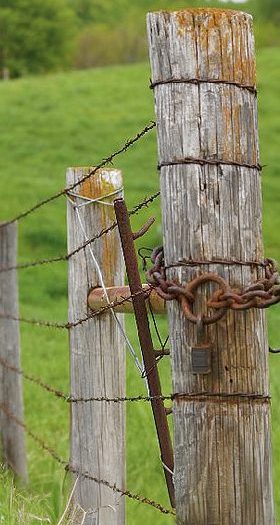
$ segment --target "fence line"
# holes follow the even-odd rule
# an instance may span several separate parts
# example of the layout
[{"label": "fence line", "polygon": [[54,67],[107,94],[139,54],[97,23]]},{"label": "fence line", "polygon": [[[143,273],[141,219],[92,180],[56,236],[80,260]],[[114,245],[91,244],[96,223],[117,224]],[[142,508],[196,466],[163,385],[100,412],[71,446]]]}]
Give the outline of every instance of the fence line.
[{"label": "fence line", "polygon": [[[13,316],[0,313],[0,319],[4,319],[16,321],[23,323],[50,328],[60,329],[64,329],[68,330],[76,327],[92,319],[93,318],[113,309],[118,306],[130,301],[134,297],[143,294],[143,290],[140,291],[123,298],[103,306],[99,310],[93,311],[88,315],[83,318],[76,320],[78,321],[64,323],[48,321],[49,320],[43,320]],[[145,295],[150,294],[148,293],[152,290],[152,286],[149,290],[145,290]]]},{"label": "fence line", "polygon": [[0,224],[0,229],[8,225],[23,219],[43,206],[57,199],[66,194],[82,183],[88,179],[93,175],[99,170],[112,162],[115,157],[126,151],[133,145],[137,142],[145,135],[154,128],[156,127],[156,123],[152,120],[151,124],[146,125],[145,127],[132,138],[127,140],[121,147],[106,158],[102,161],[95,167],[85,176],[75,183],[42,200],[30,208],[22,212],[10,220],[5,223]]},{"label": "fence line", "polygon": [[157,399],[166,400],[173,400],[173,394],[157,396],[143,396],[145,395],[116,397],[94,396],[86,398],[80,397],[75,397],[60,390],[46,383],[40,378],[34,376],[27,373],[23,370],[12,365],[6,360],[0,358],[0,365],[6,369],[12,371],[17,374],[22,376],[26,380],[38,386],[57,397],[64,400],[68,403],[91,402],[106,402],[110,403],[125,402],[138,402],[143,401],[147,402],[152,401]]},{"label": "fence line", "polygon": [[65,468],[66,471],[85,478],[107,487],[120,494],[129,498],[150,506],[158,510],[163,514],[172,515],[176,516],[175,511],[166,508],[159,503],[151,499],[132,492],[128,490],[123,490],[105,480],[96,477],[86,472],[82,472],[76,469],[60,456],[55,450],[45,443],[43,439],[35,433],[21,421],[0,402],[0,410],[9,418],[22,428],[29,437],[46,452],[58,463]]},{"label": "fence line", "polygon": [[[102,236],[111,232],[117,227],[117,223],[115,221],[108,227],[103,229],[97,234],[79,246],[74,250],[64,255],[58,256],[51,258],[45,258],[37,260],[2,268],[0,268],[0,273],[15,270],[27,269],[28,268],[63,261],[68,261],[72,257],[91,244],[102,237]],[[129,216],[132,216],[136,214],[142,209],[149,206],[155,199],[159,197],[160,193],[159,191],[142,200],[129,211]],[[9,223],[5,223],[6,226]]]},{"label": "fence line", "polygon": [[152,396],[148,395],[127,396],[119,397],[93,396],[89,397],[75,397],[60,390],[44,382],[42,379],[26,373],[25,371],[12,365],[0,357],[0,365],[9,370],[21,376],[26,380],[38,386],[57,397],[69,403],[77,403],[100,402],[112,403],[133,402],[150,402],[155,400],[170,401],[182,398],[189,398],[190,400],[196,397],[211,397],[224,398],[228,397],[233,398],[245,398],[252,397],[255,399],[266,400],[270,400],[270,395],[266,394],[258,393],[251,394],[243,392],[237,392],[225,393],[221,392],[212,394],[206,391],[202,391],[197,393],[193,392],[185,392],[157,395]]}]

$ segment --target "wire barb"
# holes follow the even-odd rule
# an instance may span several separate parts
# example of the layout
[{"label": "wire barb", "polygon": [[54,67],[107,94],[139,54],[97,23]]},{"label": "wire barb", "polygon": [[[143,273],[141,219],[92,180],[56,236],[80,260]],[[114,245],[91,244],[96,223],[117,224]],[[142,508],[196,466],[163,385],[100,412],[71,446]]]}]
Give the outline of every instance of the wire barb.
[{"label": "wire barb", "polygon": [[8,225],[23,219],[32,213],[36,211],[45,205],[50,203],[71,191],[84,182],[97,172],[99,170],[104,167],[108,164],[112,163],[115,157],[125,152],[133,145],[154,128],[156,127],[156,123],[152,120],[151,123],[147,125],[139,132],[132,138],[127,140],[120,148],[103,160],[95,167],[85,176],[75,183],[38,202],[30,208],[20,213],[12,219],[4,223],[0,224],[0,229]]},{"label": "wire barb", "polygon": [[[51,258],[45,258],[37,260],[27,262],[7,267],[0,268],[0,273],[16,270],[20,270],[47,264],[55,263],[63,261],[67,261],[89,245],[93,243],[102,237],[102,236],[107,234],[114,230],[117,226],[117,222],[113,222],[111,225],[101,230],[100,232],[72,251],[64,255],[58,256]],[[147,207],[155,201],[159,197],[160,193],[159,191],[147,197],[146,197],[129,211],[129,216],[132,216],[136,214],[144,208]]]},{"label": "wire barb", "polygon": [[83,472],[70,465],[71,464],[59,456],[59,455],[55,450],[45,443],[43,439],[36,434],[30,429],[20,420],[2,403],[0,403],[0,410],[10,419],[23,429],[30,438],[45,451],[58,463],[65,468],[66,471],[93,481],[103,486],[105,486],[122,495],[139,502],[151,506],[163,514],[176,515],[174,510],[165,508],[159,503],[153,500],[138,494],[132,492],[128,490],[123,490],[115,485],[106,480],[101,479],[86,472]]},{"label": "wire barb", "polygon": [[[5,312],[0,312],[0,319],[10,320],[33,325],[36,326],[66,330],[70,330],[90,320],[95,317],[112,310],[116,307],[130,301],[134,297],[144,292],[141,290],[133,294],[132,294],[117,301],[111,302],[97,310],[92,312],[84,317],[72,322],[68,322],[62,323],[58,322],[54,322],[46,320],[34,319],[9,315],[4,313]],[[145,294],[149,294],[151,290],[145,290]]]}]

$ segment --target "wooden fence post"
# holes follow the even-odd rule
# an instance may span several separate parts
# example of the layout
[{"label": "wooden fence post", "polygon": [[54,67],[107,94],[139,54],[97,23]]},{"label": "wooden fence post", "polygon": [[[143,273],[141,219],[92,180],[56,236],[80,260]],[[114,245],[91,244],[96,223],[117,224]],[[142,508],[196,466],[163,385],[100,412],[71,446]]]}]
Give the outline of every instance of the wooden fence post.
[{"label": "wooden fence post", "polygon": [[[217,9],[192,9],[176,12],[150,13],[147,18],[151,65],[156,107],[164,240],[165,262],[166,266],[184,259],[261,261],[263,257],[261,222],[261,191],[258,167],[259,155],[255,85],[255,59],[251,16],[237,11]],[[178,303],[174,301],[168,305],[174,393],[208,393],[208,396],[183,397],[174,402],[175,482],[177,521],[179,525],[271,525],[275,524],[271,475],[270,410],[268,399],[268,347],[264,312],[256,309],[239,312],[228,311],[223,319],[207,329],[207,336],[213,345],[211,374],[206,375],[192,374],[191,348],[196,342],[196,328],[184,316]],[[251,283],[264,273],[260,267],[250,265],[214,264],[179,267],[168,270],[167,275],[185,284],[198,274],[210,271],[220,274],[235,288]],[[206,300],[212,287],[207,286],[198,289],[197,311],[206,314]],[[252,394],[260,394],[260,399],[254,399]],[[238,393],[249,394],[245,396],[232,395]]]},{"label": "wooden fence post", "polygon": [[[124,341],[119,328],[110,310],[70,330],[70,354],[71,394],[76,397],[90,397],[94,396],[121,397],[125,395],[125,354]],[[123,490],[125,485],[125,410],[124,403],[109,403],[91,402],[71,404],[71,446],[70,463],[73,468],[110,482]],[[68,210],[68,250],[71,251],[110,225],[115,220],[114,207],[109,205],[117,196],[122,195],[122,179],[121,172],[115,169],[101,169],[80,185],[69,195]],[[124,266],[118,233],[115,229],[69,259],[69,322],[86,317],[90,310],[88,306],[88,294],[93,287],[103,286],[94,261],[99,265],[105,286],[124,285]],[[80,476],[75,493],[74,499],[88,514],[84,525],[125,525],[125,500],[112,490]],[[69,168],[67,172],[67,186],[77,182],[89,172],[91,168]],[[90,204],[90,199],[102,199]],[[123,323],[122,314],[118,319]]]},{"label": "wooden fence post", "polygon": [[[1,454],[3,461],[9,465],[18,476],[27,482],[27,466],[25,444],[24,430],[19,426],[2,411],[0,409],[0,438]],[[0,365],[0,405],[1,405],[16,416],[19,420],[23,421],[23,409],[22,378],[13,371]],[[8,364],[16,368],[20,368],[20,342],[19,323],[17,320],[0,318],[0,358]],[[0,311],[5,316],[18,317],[19,313],[18,300],[18,296],[17,273],[15,269],[10,271],[0,273]],[[14,223],[0,228],[0,267],[4,268],[17,265],[17,224]]]}]

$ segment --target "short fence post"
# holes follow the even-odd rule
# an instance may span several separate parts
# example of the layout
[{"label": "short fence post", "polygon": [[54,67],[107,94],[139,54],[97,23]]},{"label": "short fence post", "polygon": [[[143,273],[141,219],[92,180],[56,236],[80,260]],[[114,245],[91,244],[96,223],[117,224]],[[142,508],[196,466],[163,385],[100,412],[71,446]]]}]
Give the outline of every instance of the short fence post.
[{"label": "short fence post", "polygon": [[[233,260],[263,261],[260,178],[258,169],[259,155],[255,85],[255,59],[251,16],[237,11],[212,9],[191,9],[177,12],[161,12],[148,14],[148,30],[152,76],[156,106],[165,257],[166,266],[185,260],[211,261],[216,259],[231,260],[232,264],[199,264],[195,267],[179,265],[167,271],[168,278],[176,278],[182,283],[190,281],[194,276],[209,271],[220,274],[234,287],[245,286],[263,275],[263,268],[252,265],[233,264]],[[184,316],[177,300],[168,305],[170,330],[174,393],[194,393],[193,397],[183,396],[175,399],[173,409],[175,429],[175,489],[177,521],[181,525],[231,525],[271,525],[275,524],[271,474],[270,409],[268,399],[268,349],[264,311],[255,309],[239,312],[228,311],[223,319],[207,328],[207,337],[213,344],[212,369],[209,375],[194,374],[191,361],[192,347],[196,342],[197,329]],[[205,314],[209,289],[209,284],[198,290],[195,312]]]},{"label": "short fence post", "polygon": [[[70,330],[70,354],[71,394],[75,397],[121,397],[125,395],[125,351],[123,338],[112,312],[108,311],[85,322]],[[73,468],[114,484],[123,490],[125,486],[125,403],[88,402],[90,403],[72,403],[71,408],[71,446],[70,463]],[[77,187],[68,196],[68,251],[72,252],[77,247],[112,224],[115,220],[114,207],[110,205],[116,197],[122,195],[122,179],[121,172],[115,169],[101,169]],[[116,229],[102,237],[69,259],[69,323],[84,318],[91,312],[88,306],[88,294],[92,288],[102,286],[101,277],[97,269],[95,260],[99,266],[106,287],[124,284],[124,266],[118,233]],[[111,489],[80,476],[75,492],[74,499],[88,514],[84,525],[125,525],[125,500]],[[69,168],[67,172],[67,187],[77,182],[90,172],[90,168]],[[123,316],[118,314],[119,321],[123,324]],[[96,203],[89,201],[99,199]]]},{"label": "short fence post", "polygon": [[[24,431],[19,425],[0,410],[0,438],[1,454],[3,461],[9,465],[18,476],[27,482],[27,466]],[[9,412],[13,413],[20,421],[23,421],[23,408],[22,379],[20,375],[0,364],[0,405]],[[0,357],[3,362],[16,368],[20,368],[20,343],[19,322],[15,320],[7,318],[0,318]],[[17,270],[10,271],[0,273],[0,309],[3,316],[18,318],[19,313],[18,300]],[[0,267],[4,268],[17,265],[17,225],[15,223],[0,227]]]}]

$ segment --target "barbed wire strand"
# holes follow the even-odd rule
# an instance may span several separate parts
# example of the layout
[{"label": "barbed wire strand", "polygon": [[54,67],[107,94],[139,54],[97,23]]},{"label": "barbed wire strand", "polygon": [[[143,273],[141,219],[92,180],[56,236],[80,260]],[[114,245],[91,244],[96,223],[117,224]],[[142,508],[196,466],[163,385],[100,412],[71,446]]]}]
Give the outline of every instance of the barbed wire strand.
[{"label": "barbed wire strand", "polygon": [[[67,254],[57,256],[50,258],[46,258],[30,261],[7,267],[0,268],[0,273],[16,270],[26,269],[29,268],[64,261],[68,261],[72,257],[88,246],[88,245],[93,243],[104,235],[108,234],[118,226],[115,220],[111,225],[103,229],[97,234],[91,238],[86,242]],[[159,197],[160,193],[159,191],[147,197],[146,197],[136,205],[129,211],[129,216],[132,216],[136,214],[144,208],[149,206],[155,199]]]},{"label": "barbed wire strand", "polygon": [[[78,321],[64,323],[48,321],[49,320],[44,320],[28,318],[17,316],[10,315],[0,312],[0,319],[6,320],[10,320],[30,324],[36,326],[40,326],[50,328],[60,329],[64,329],[68,330],[76,327],[92,319],[93,318],[111,310],[117,306],[121,305],[129,301],[134,297],[139,295],[143,293],[143,290],[139,290],[139,291],[132,294],[119,300],[115,301],[103,306],[99,309],[92,312],[83,318],[76,320]],[[147,290],[146,288],[145,293],[147,295],[153,289]]]},{"label": "barbed wire strand", "polygon": [[57,397],[69,403],[77,403],[100,402],[111,403],[134,402],[150,402],[154,400],[161,400],[163,401],[168,400],[172,401],[181,398],[188,399],[191,401],[197,398],[239,398],[243,399],[252,398],[269,400],[270,396],[266,394],[236,392],[228,393],[214,393],[206,391],[182,393],[164,394],[153,396],[141,395],[133,396],[111,397],[102,396],[82,397],[76,397],[65,393],[47,384],[41,379],[29,374],[13,365],[2,358],[0,358],[0,365],[11,371],[21,376],[26,380],[33,383]]},{"label": "barbed wire strand", "polygon": [[76,182],[71,185],[60,190],[54,194],[38,202],[33,206],[26,210],[20,213],[12,219],[4,223],[0,224],[0,228],[4,227],[20,220],[21,220],[45,205],[48,204],[64,195],[69,191],[71,191],[79,185],[84,182],[93,175],[99,170],[112,162],[115,157],[125,152],[133,145],[154,128],[156,127],[156,123],[152,120],[151,123],[147,125],[139,132],[132,138],[127,140],[120,148],[104,159],[86,175]]},{"label": "barbed wire strand", "polygon": [[86,472],[82,472],[75,468],[68,462],[61,457],[55,450],[45,443],[43,439],[36,434],[12,413],[7,408],[3,403],[0,403],[0,408],[5,415],[23,429],[28,436],[41,448],[45,451],[58,463],[65,468],[66,471],[77,475],[95,482],[96,483],[105,486],[122,495],[139,502],[151,506],[162,513],[165,514],[175,515],[175,511],[164,507],[159,503],[151,499],[132,492],[128,490],[123,490],[115,485],[103,479],[101,479]]},{"label": "barbed wire strand", "polygon": [[48,392],[52,394],[56,397],[65,401],[68,403],[77,403],[100,402],[114,403],[123,402],[141,402],[139,401],[149,402],[155,400],[171,400],[173,395],[149,396],[140,395],[136,396],[108,397],[104,396],[80,397],[76,397],[66,393],[46,383],[40,378],[36,377],[13,365],[6,360],[0,357],[0,365],[4,367],[4,368],[22,376],[24,379],[40,387]]}]

